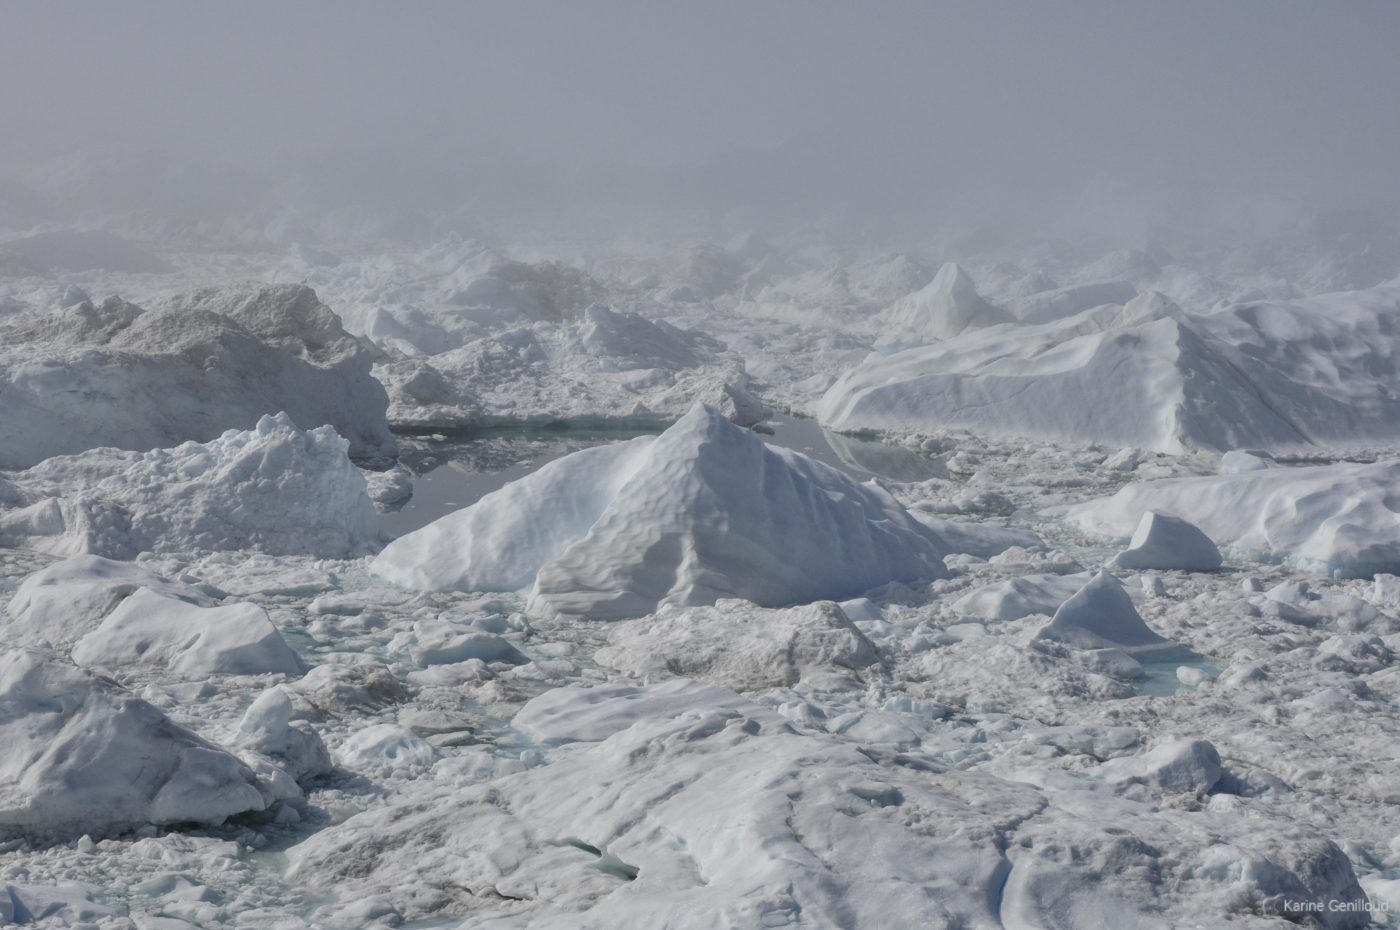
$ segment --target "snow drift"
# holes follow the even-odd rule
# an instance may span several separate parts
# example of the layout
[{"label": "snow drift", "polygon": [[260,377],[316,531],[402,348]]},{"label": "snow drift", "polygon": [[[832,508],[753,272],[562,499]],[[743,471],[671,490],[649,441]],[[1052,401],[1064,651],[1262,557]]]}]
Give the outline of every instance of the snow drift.
[{"label": "snow drift", "polygon": [[376,574],[407,587],[426,590],[529,590],[532,612],[616,618],[648,614],[662,604],[700,605],[735,596],[766,607],[848,597],[884,583],[943,577],[945,547],[940,538],[913,518],[887,493],[788,450],[766,446],[756,435],[733,425],[713,408],[698,405],[662,435],[589,449],[564,457],[465,508],[390,544],[371,566]]},{"label": "snow drift", "polygon": [[1359,443],[1400,437],[1400,394],[1392,390],[1400,375],[1400,335],[1391,322],[1400,311],[1400,287],[1382,287],[1303,300],[1241,303],[1209,315],[1187,314],[1159,294],[1146,293],[1121,306],[1101,306],[1045,324],[969,332],[938,344],[870,358],[841,376],[817,406],[823,425],[840,430],[933,431],[950,428],[1078,442],[1105,442],[1175,453],[1199,449],[1280,448],[1327,442]]},{"label": "snow drift", "polygon": [[306,286],[246,286],[197,291],[148,310],[112,297],[97,306],[86,302],[45,314],[26,314],[0,322],[0,468],[24,468],[50,457],[104,446],[140,450],[213,439],[228,428],[250,429],[263,415],[284,411],[303,428],[329,424],[349,440],[352,455],[389,455],[396,449],[384,415],[389,401],[383,387],[372,378],[370,353],[341,328],[338,318]]}]

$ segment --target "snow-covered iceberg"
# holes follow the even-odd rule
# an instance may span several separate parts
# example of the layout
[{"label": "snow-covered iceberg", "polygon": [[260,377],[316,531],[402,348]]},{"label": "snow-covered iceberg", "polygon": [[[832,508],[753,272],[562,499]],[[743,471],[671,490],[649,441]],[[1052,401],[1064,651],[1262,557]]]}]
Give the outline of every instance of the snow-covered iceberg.
[{"label": "snow-covered iceberg", "polygon": [[1193,572],[1215,571],[1221,567],[1222,560],[1219,550],[1213,540],[1192,523],[1170,514],[1149,509],[1144,513],[1129,542],[1128,547],[1113,558],[1109,567],[1130,570],[1173,570]]},{"label": "snow-covered iceberg", "polygon": [[0,737],[6,749],[0,760],[0,827],[47,833],[102,833],[146,825],[189,822],[218,824],[231,815],[264,809],[266,803],[251,770],[236,758],[179,726],[153,706],[129,694],[109,680],[67,665],[41,649],[10,649],[0,659]]},{"label": "snow-covered iceberg", "polygon": [[925,343],[952,338],[966,332],[1010,321],[1012,316],[982,298],[969,274],[956,263],[945,263],[931,282],[922,288],[897,300],[879,318],[886,340]]},{"label": "snow-covered iceberg", "polygon": [[88,553],[127,560],[142,552],[249,549],[276,555],[305,554],[340,558],[364,553],[380,542],[379,523],[363,477],[347,456],[348,444],[330,427],[300,430],[285,413],[263,417],[251,431],[231,430],[207,443],[190,443],[143,453],[103,449],[53,458],[13,476],[8,491],[0,479],[0,545],[29,548],[64,556]]},{"label": "snow-covered iceberg", "polygon": [[1171,453],[1200,449],[1281,448],[1325,442],[1355,443],[1400,437],[1400,394],[1392,390],[1400,375],[1400,337],[1390,322],[1400,310],[1400,287],[1383,287],[1301,300],[1240,303],[1211,314],[1188,314],[1157,293],[1144,294],[1121,306],[1103,306],[1040,325],[994,328],[966,333],[940,343],[868,359],[840,377],[817,406],[823,425],[840,430],[934,431],[949,428],[1077,442],[1107,442]]},{"label": "snow-covered iceberg", "polygon": [[228,429],[249,429],[264,415],[284,411],[305,429],[329,424],[349,440],[352,455],[389,455],[396,447],[386,421],[387,394],[371,374],[371,354],[341,327],[339,319],[305,285],[246,286],[196,291],[147,310],[113,297],[96,306],[86,302],[44,314],[20,314],[0,321],[0,468],[24,468],[50,457],[101,447],[142,450],[175,445],[185,440],[209,441]]},{"label": "snow-covered iceberg", "polygon": [[991,837],[993,820],[1029,815],[1037,806],[1033,788],[990,782],[975,796],[960,791],[939,774],[880,764],[854,746],[797,735],[780,716],[733,695],[689,710],[669,693],[610,702],[630,704],[630,722],[589,735],[602,741],[541,768],[478,786],[425,792],[392,807],[360,814],[290,850],[290,876],[315,888],[342,887],[352,874],[365,891],[387,895],[408,919],[449,914],[483,919],[507,904],[516,925],[534,927],[687,928],[780,926],[801,919],[815,926],[936,925],[954,915],[969,925],[993,925],[1002,860]]},{"label": "snow-covered iceberg", "polygon": [[1147,511],[1162,510],[1191,521],[1215,542],[1248,557],[1288,562],[1306,570],[1357,577],[1400,572],[1400,519],[1395,496],[1400,484],[1400,463],[1386,462],[1371,464],[1343,464],[1290,468],[1270,468],[1232,474],[1161,479],[1128,484],[1113,496],[1063,508],[1063,514],[1087,531],[1120,539],[1131,535]]},{"label": "snow-covered iceberg", "polygon": [[942,578],[947,546],[884,491],[789,450],[769,446],[710,407],[698,405],[663,434],[590,449],[564,457],[465,508],[390,544],[371,565],[375,574],[407,587],[425,590],[529,590],[532,612],[616,618],[648,614],[662,604],[701,605],[738,597],[766,607],[847,598],[887,582]]},{"label": "snow-covered iceberg", "polygon": [[1131,599],[1116,577],[1102,570],[1059,607],[1048,624],[1037,633],[1038,639],[1060,642],[1081,649],[1114,649],[1136,656],[1157,655],[1185,651],[1150,629],[1138,613]]}]

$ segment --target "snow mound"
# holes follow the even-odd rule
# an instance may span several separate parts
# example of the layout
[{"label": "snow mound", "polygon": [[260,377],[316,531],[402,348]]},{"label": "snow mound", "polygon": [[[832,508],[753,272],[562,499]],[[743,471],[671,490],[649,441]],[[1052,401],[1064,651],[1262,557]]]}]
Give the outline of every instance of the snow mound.
[{"label": "snow mound", "polygon": [[379,541],[378,517],[367,494],[365,479],[347,457],[348,443],[327,426],[304,432],[285,414],[263,417],[251,431],[230,431],[206,444],[188,442],[175,448],[139,453],[104,449],[53,458],[13,476],[24,505],[0,512],[0,545],[30,548],[62,556],[89,553],[127,560],[144,551],[251,549],[274,555],[307,554],[330,558],[362,554]]},{"label": "snow mound", "polygon": [[704,605],[735,596],[766,607],[846,598],[888,582],[943,578],[945,545],[880,488],[862,484],[798,453],[765,445],[757,436],[730,423],[716,409],[698,405],[663,434],[585,450],[560,459],[465,508],[391,543],[373,562],[371,571],[390,581],[420,590],[529,590],[531,612],[611,619],[648,614],[664,604]]},{"label": "snow mound", "polygon": [[94,555],[80,555],[50,565],[26,578],[19,586],[7,606],[7,617],[0,618],[0,633],[8,643],[31,645],[47,642],[55,646],[68,646],[97,627],[124,599],[141,590],[200,607],[213,607],[215,602],[207,593],[186,583],[165,578],[137,564],[115,561]]},{"label": "snow mound", "polygon": [[97,627],[77,642],[71,656],[78,665],[111,669],[133,666],[164,668],[173,674],[192,677],[214,674],[252,675],[270,673],[296,674],[302,670],[300,660],[283,639],[262,608],[254,604],[243,603],[217,607],[201,607],[142,588],[123,600]]},{"label": "snow mound", "polygon": [[1400,438],[1400,395],[1391,387],[1400,377],[1400,336],[1391,323],[1400,305],[1400,287],[1383,287],[1304,300],[1239,304],[1208,315],[1187,314],[1159,294],[1146,293],[1121,306],[1102,306],[1050,323],[968,332],[937,344],[869,358],[840,377],[817,405],[822,424],[837,430],[935,431],[961,427],[981,433],[1134,446],[1173,454],[1199,449],[1280,448],[1330,442],[1359,442]]},{"label": "snow mound", "polygon": [[640,679],[676,675],[707,680],[742,692],[795,685],[810,672],[860,671],[880,662],[875,647],[834,602],[825,602],[775,610],[755,607],[744,601],[725,600],[712,607],[693,608],[664,607],[651,617],[620,623],[610,631],[610,644],[595,655],[596,662]]},{"label": "snow mound", "polygon": [[1154,569],[1193,572],[1204,572],[1218,570],[1222,563],[1221,555],[1215,543],[1195,525],[1178,517],[1150,509],[1144,513],[1126,549],[1111,560],[1110,568],[1130,570]]},{"label": "snow mound", "polygon": [[0,323],[0,468],[24,468],[49,457],[103,447],[142,450],[173,445],[186,440],[207,441],[232,428],[249,429],[264,415],[284,411],[306,428],[329,424],[349,440],[352,455],[390,455],[396,447],[385,416],[388,400],[383,387],[372,378],[370,353],[341,328],[337,317],[304,285],[245,286],[199,292],[171,300],[167,306],[149,311],[112,297],[96,307],[87,302],[46,314],[19,315]]},{"label": "snow mound", "polygon": [[1064,508],[1063,514],[1087,531],[1111,537],[1126,538],[1149,510],[1167,511],[1193,523],[1217,543],[1248,557],[1289,563],[1305,570],[1367,578],[1378,572],[1400,573],[1400,515],[1395,506],[1395,489],[1400,486],[1400,462],[1370,464],[1341,464],[1292,468],[1271,468],[1226,475],[1159,479],[1129,484],[1112,496]]},{"label": "snow mound", "polygon": [[926,342],[948,339],[968,331],[1010,321],[1011,317],[982,298],[969,274],[958,265],[950,262],[943,265],[932,281],[922,288],[899,299],[879,318],[886,332],[893,331],[894,340]]},{"label": "snow mound", "polygon": [[42,650],[13,649],[0,656],[0,737],[7,749],[0,761],[0,825],[19,830],[100,834],[146,825],[188,822],[217,824],[235,813],[263,810],[265,803],[251,771],[237,759],[170,721],[163,713],[107,680],[63,664]]},{"label": "snow mound", "polygon": [[1152,631],[1143,620],[1117,578],[1102,570],[1057,609],[1050,622],[1037,635],[1037,639],[1058,641],[1080,649],[1118,649],[1133,656],[1176,651],[1181,648]]}]

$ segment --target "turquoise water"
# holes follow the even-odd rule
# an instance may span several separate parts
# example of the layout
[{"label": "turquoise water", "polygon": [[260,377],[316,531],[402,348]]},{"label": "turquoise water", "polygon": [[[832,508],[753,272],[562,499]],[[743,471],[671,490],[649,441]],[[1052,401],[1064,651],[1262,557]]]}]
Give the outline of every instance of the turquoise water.
[{"label": "turquoise water", "polygon": [[1195,655],[1186,655],[1169,659],[1142,661],[1145,675],[1138,685],[1137,694],[1144,696],[1171,696],[1194,690],[1192,686],[1181,683],[1177,677],[1177,669],[1183,666],[1200,669],[1208,673],[1209,677],[1215,677],[1222,671],[1223,667],[1203,657]]}]

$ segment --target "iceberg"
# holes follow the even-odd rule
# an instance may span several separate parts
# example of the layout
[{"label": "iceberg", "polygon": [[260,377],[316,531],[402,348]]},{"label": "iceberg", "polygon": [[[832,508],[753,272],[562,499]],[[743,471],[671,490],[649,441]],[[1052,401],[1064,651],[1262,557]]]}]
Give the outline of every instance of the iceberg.
[{"label": "iceberg", "polygon": [[0,469],[25,468],[50,457],[104,447],[142,451],[190,441],[210,441],[228,429],[249,429],[263,416],[284,411],[302,428],[330,425],[349,440],[351,455],[392,456],[397,446],[386,421],[387,393],[371,374],[371,356],[307,286],[246,286],[202,290],[170,300],[166,306],[148,310],[112,297],[95,306],[88,301],[46,314],[22,314],[0,322]]},{"label": "iceberg", "polygon": [[1400,515],[1395,506],[1395,491],[1400,485],[1400,463],[1382,462],[1374,464],[1339,464],[1290,468],[1270,468],[1220,475],[1159,479],[1128,484],[1114,495],[1063,508],[1057,511],[1086,531],[1117,538],[1129,536],[1149,510],[1167,511],[1191,522],[1215,542],[1246,557],[1292,564],[1304,570],[1355,577],[1400,572]]},{"label": "iceberg", "polygon": [[53,458],[13,476],[13,504],[0,510],[0,544],[67,556],[87,553],[128,560],[143,552],[251,549],[274,555],[305,554],[336,558],[365,554],[380,542],[379,522],[363,476],[347,457],[348,443],[328,427],[303,431],[284,413],[263,417],[252,430],[231,430],[206,444],[192,443],[143,453],[104,449]]},{"label": "iceberg", "polygon": [[1131,570],[1155,569],[1194,572],[1214,571],[1220,568],[1222,561],[1219,550],[1214,542],[1194,524],[1173,515],[1150,509],[1144,513],[1126,549],[1115,556],[1110,563],[1111,568]]},{"label": "iceberg", "polygon": [[270,673],[300,674],[303,666],[261,607],[246,603],[204,608],[142,588],[123,600],[98,626],[75,644],[71,658],[81,666],[114,670],[132,666],[165,669],[173,674],[191,678],[217,674],[256,675]]},{"label": "iceberg", "polygon": [[887,332],[894,331],[896,342],[900,337],[923,343],[952,338],[965,332],[1011,321],[1011,316],[982,298],[969,274],[956,263],[945,263],[932,281],[922,288],[900,298],[881,315],[880,322]]},{"label": "iceberg", "polygon": [[884,356],[874,355],[841,376],[817,404],[822,424],[836,430],[935,431],[958,427],[985,434],[1138,447],[1175,454],[1198,450],[1301,447],[1322,443],[1400,439],[1400,395],[1391,388],[1400,377],[1400,346],[1391,321],[1400,306],[1400,288],[1392,286],[1297,300],[1240,303],[1211,314],[1188,314],[1160,294],[1148,292],[1122,305],[1100,306],[1050,323],[974,330],[937,343]]},{"label": "iceberg", "polygon": [[613,619],[645,615],[665,604],[696,606],[738,597],[769,608],[821,600],[842,600],[891,581],[919,581],[944,577],[947,546],[884,491],[794,452],[769,446],[710,407],[698,405],[663,434],[585,450],[555,461],[466,508],[392,542],[372,563],[371,571],[392,582],[418,590],[528,591],[531,613]]},{"label": "iceberg", "polygon": [[264,810],[266,803],[251,770],[230,754],[177,725],[153,706],[127,693],[109,680],[62,663],[45,650],[20,648],[0,656],[0,736],[7,750],[0,761],[0,826],[42,833],[101,834],[153,824],[190,822],[216,825],[235,813]]}]

